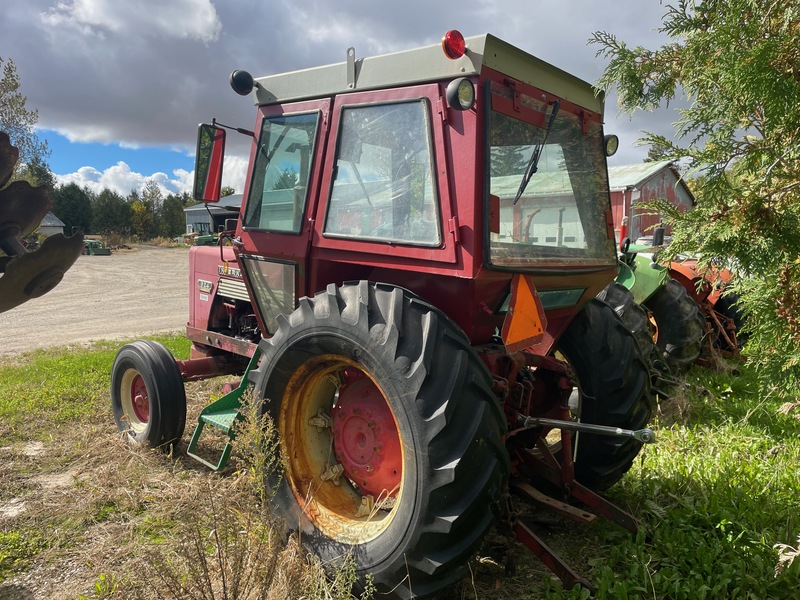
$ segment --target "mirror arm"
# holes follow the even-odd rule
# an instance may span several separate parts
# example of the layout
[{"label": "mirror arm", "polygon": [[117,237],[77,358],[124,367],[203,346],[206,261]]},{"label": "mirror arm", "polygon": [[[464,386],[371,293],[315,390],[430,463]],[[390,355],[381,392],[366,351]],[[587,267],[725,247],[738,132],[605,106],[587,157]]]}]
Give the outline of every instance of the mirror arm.
[{"label": "mirror arm", "polygon": [[235,127],[226,125],[219,122],[214,118],[212,120],[212,125],[221,127],[238,132],[238,133],[249,136],[255,139],[255,134],[253,131],[242,128]]}]

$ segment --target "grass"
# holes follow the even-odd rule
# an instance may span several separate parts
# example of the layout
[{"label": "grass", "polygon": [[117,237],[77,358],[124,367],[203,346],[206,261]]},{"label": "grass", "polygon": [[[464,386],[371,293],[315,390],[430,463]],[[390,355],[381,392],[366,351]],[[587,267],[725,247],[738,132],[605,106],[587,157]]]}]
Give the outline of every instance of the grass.
[{"label": "grass", "polygon": [[[339,571],[336,581],[326,581],[321,564],[305,555],[296,539],[285,540],[276,521],[264,508],[268,501],[249,467],[265,457],[251,454],[252,445],[241,446],[232,465],[220,476],[185,457],[180,449],[170,455],[131,448],[116,434],[109,408],[109,373],[119,342],[35,352],[0,361],[0,596],[22,589],[39,598],[351,598],[354,573],[352,566]],[[645,448],[631,471],[607,495],[639,519],[643,527],[636,538],[604,521],[587,528],[543,513],[538,524],[540,535],[596,586],[596,598],[652,598],[657,599],[800,598],[800,559],[796,560],[800,533],[800,408],[793,397],[759,396],[757,374],[745,364],[735,374],[694,367],[669,401],[663,403],[654,426],[659,442]],[[517,542],[493,532],[482,551],[470,564],[470,577],[439,598],[513,599],[518,598],[574,599],[591,597],[585,589],[566,590]],[[189,428],[210,397],[220,393],[220,381],[188,384]],[[187,357],[189,343],[181,337],[159,338],[178,357]]]},{"label": "grass", "polygon": [[[0,439],[6,442],[35,439],[48,440],[63,426],[92,419],[105,420],[109,404],[110,368],[121,342],[103,342],[90,347],[78,347],[59,350],[39,350],[16,357],[0,359]],[[187,358],[190,345],[188,340],[178,337],[157,338],[179,358]]]},{"label": "grass", "polygon": [[[658,444],[645,448],[634,468],[611,493],[618,502],[635,507],[635,512],[647,532],[634,541],[619,532],[609,530],[606,535],[607,551],[592,562],[599,598],[651,597],[656,598],[800,598],[799,564],[794,564],[776,576],[775,569],[779,559],[776,545],[794,541],[800,531],[800,483],[797,466],[800,462],[800,421],[795,414],[784,414],[779,410],[784,401],[776,395],[760,398],[755,374],[745,365],[736,376],[695,367],[683,387],[665,406],[657,424]],[[579,593],[550,596],[577,598]]]}]

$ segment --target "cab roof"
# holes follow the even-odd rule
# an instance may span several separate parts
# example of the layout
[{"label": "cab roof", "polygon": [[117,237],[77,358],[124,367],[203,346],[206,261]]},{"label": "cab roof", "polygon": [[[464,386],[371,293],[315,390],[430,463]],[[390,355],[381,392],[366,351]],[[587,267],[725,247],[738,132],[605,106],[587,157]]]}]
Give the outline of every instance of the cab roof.
[{"label": "cab roof", "polygon": [[439,44],[366,58],[356,58],[354,48],[349,48],[344,62],[263,77],[255,79],[255,104],[260,105],[271,104],[325,97],[351,92],[384,89],[437,81],[446,81],[465,76],[480,76],[486,66],[512,78],[534,86],[597,113],[603,114],[603,94],[588,83],[490,34],[466,38],[466,55],[454,60],[447,58]]}]

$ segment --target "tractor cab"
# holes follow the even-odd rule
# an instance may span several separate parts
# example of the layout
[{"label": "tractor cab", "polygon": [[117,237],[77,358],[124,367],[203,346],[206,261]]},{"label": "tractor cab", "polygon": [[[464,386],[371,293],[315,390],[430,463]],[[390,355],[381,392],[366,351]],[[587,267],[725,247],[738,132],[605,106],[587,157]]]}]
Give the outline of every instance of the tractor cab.
[{"label": "tractor cab", "polygon": [[[522,276],[539,295],[550,340],[556,339],[575,313],[615,276],[616,263],[605,157],[612,140],[602,135],[602,100],[590,85],[488,34],[464,39],[450,31],[439,45],[358,60],[351,48],[344,63],[255,79],[239,70],[230,78],[236,92],[253,95],[258,111],[240,225],[236,233],[237,256],[265,335],[275,333],[275,316],[292,311],[299,298],[325,288],[328,283],[366,279],[402,286],[445,310],[476,344],[489,342],[504,325],[514,283]],[[218,199],[226,127],[215,124],[200,126],[197,167],[199,200]],[[537,351],[545,354],[551,346],[545,342]]]}]

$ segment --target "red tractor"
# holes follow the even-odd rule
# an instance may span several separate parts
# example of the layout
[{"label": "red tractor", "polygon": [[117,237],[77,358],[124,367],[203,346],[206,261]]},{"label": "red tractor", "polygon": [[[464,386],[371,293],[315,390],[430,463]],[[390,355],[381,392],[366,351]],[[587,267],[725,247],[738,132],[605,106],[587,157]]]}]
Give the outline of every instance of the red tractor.
[{"label": "red tractor", "polygon": [[[618,273],[605,157],[615,139],[603,134],[603,99],[592,86],[490,35],[465,38],[451,30],[438,45],[358,60],[351,47],[342,63],[255,79],[244,71],[233,71],[230,85],[241,95],[253,94],[258,111],[254,131],[236,130],[252,138],[249,176],[236,229],[219,236],[232,244],[190,248],[190,360],[176,361],[162,345],[140,340],[119,350],[112,372],[112,401],[117,425],[137,442],[159,447],[181,439],[185,421],[184,381],[228,373],[243,374],[240,386],[205,408],[187,449],[194,456],[203,427],[218,427],[233,437],[243,393],[253,391],[279,431],[284,472],[270,480],[274,507],[314,554],[333,569],[344,556],[352,556],[362,578],[370,573],[380,591],[406,598],[432,594],[460,579],[490,526],[500,518],[567,583],[585,582],[539,539],[514,506],[523,498],[577,520],[590,521],[595,516],[568,503],[570,497],[635,532],[637,521],[596,493],[618,481],[653,434],[646,428],[652,409],[649,371],[632,336],[610,307],[594,298]],[[226,127],[215,122],[199,127],[195,190],[198,199],[218,201]],[[230,443],[218,461],[200,460],[219,470],[226,462]]]}]

